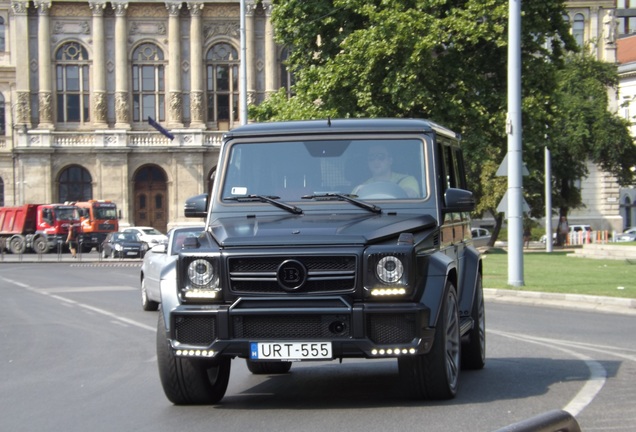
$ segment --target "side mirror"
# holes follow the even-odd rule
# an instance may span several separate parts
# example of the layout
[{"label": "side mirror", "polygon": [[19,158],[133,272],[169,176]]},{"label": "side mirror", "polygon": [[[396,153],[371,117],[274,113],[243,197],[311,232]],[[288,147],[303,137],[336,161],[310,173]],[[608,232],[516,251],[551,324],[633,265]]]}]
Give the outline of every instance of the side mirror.
[{"label": "side mirror", "polygon": [[444,194],[445,206],[444,210],[448,211],[463,212],[467,212],[474,211],[475,207],[475,200],[472,192],[467,190],[452,188],[448,188]]},{"label": "side mirror", "polygon": [[151,248],[150,251],[154,253],[161,253],[165,254],[167,251],[167,244],[163,243],[156,245]]},{"label": "side mirror", "polygon": [[208,196],[207,194],[200,194],[187,199],[184,206],[184,216],[189,218],[200,217],[204,218],[207,216]]}]

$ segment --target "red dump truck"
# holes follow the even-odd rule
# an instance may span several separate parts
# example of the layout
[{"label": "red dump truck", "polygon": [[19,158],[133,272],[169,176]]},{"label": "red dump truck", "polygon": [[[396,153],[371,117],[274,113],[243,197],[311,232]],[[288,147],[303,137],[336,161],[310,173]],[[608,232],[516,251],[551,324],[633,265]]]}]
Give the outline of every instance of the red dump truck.
[{"label": "red dump truck", "polygon": [[71,224],[79,224],[79,210],[75,205],[59,204],[27,204],[17,207],[0,207],[0,249],[5,248],[16,255],[31,250],[37,253],[45,253],[64,244]]}]

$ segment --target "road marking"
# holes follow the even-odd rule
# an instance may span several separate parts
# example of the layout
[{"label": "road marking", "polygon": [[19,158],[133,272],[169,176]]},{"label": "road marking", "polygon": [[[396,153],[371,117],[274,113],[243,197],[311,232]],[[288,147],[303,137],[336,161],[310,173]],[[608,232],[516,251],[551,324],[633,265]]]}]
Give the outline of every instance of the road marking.
[{"label": "road marking", "polygon": [[83,303],[72,300],[49,292],[45,290],[34,288],[26,284],[2,277],[0,279],[25,289],[29,291],[50,297],[63,302],[63,304],[75,306],[97,313],[110,318],[120,323],[124,323],[136,327],[154,332],[156,331],[156,328],[130,319],[119,316],[106,310],[102,309]]},{"label": "road marking", "polygon": [[69,293],[92,292],[129,291],[138,289],[136,287],[126,286],[106,286],[102,287],[61,287],[47,288],[39,289],[39,291],[50,293],[52,294],[57,293]]},{"label": "road marking", "polygon": [[496,330],[487,330],[487,333],[495,334],[501,336],[522,341],[536,344],[560,350],[574,357],[581,359],[586,365],[590,372],[590,377],[576,395],[569,402],[563,409],[575,417],[583,411],[594,399],[604,386],[607,378],[607,372],[603,366],[597,361],[585,355],[563,347],[568,346],[573,346],[576,348],[584,348],[575,343],[570,343],[566,341],[515,334]]}]

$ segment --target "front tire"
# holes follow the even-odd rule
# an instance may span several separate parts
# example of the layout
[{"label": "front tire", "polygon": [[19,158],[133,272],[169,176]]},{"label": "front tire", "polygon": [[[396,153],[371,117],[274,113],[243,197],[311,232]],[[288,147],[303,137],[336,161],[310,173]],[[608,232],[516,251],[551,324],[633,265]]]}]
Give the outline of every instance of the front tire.
[{"label": "front tire", "polygon": [[292,363],[287,361],[275,362],[259,362],[246,359],[246,364],[248,369],[251,373],[256,375],[275,374],[283,374],[287,373],[291,369]]},{"label": "front tire", "polygon": [[206,404],[214,404],[220,401],[224,396],[228,385],[232,360],[228,356],[212,360],[180,357],[176,357],[166,335],[166,329],[162,313],[159,313],[156,342],[159,373],[165,395],[171,402],[177,405]]},{"label": "front tire", "polygon": [[398,359],[399,372],[403,385],[407,388],[414,399],[444,400],[455,398],[459,383],[460,361],[460,346],[459,317],[457,299],[455,288],[451,282],[447,282],[442,306],[435,330],[433,346],[429,353],[411,357],[402,357]]},{"label": "front tire", "polygon": [[481,275],[479,275],[476,288],[475,297],[471,312],[471,317],[473,321],[473,327],[467,335],[469,339],[462,344],[462,355],[461,360],[463,369],[476,370],[482,369],[485,365],[486,353],[486,339],[485,310],[483,294],[482,279]]},{"label": "front tire", "polygon": [[159,303],[149,299],[148,297],[147,290],[145,284],[145,278],[141,278],[141,297],[142,307],[144,311],[157,311],[158,309]]}]

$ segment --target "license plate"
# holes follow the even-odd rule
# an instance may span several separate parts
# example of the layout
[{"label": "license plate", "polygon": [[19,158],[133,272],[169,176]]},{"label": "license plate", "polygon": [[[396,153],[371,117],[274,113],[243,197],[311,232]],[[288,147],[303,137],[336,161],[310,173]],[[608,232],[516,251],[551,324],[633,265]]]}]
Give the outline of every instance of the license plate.
[{"label": "license plate", "polygon": [[292,360],[315,359],[332,359],[332,342],[253,342],[250,345],[250,359],[255,360]]},{"label": "license plate", "polygon": [[128,253],[127,251],[127,255],[137,255],[138,253],[133,251],[129,251]]}]

